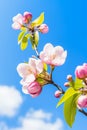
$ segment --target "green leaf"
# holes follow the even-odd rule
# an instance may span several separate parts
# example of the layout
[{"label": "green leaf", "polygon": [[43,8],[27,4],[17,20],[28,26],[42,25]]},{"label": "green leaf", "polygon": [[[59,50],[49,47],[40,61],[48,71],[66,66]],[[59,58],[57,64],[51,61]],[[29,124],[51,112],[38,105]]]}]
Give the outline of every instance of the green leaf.
[{"label": "green leaf", "polygon": [[33,35],[30,35],[30,41],[32,45],[32,49],[35,49],[35,45]]},{"label": "green leaf", "polygon": [[31,33],[30,35],[29,33],[24,36],[27,37],[29,40]]},{"label": "green leaf", "polygon": [[19,33],[18,38],[18,43],[22,43],[21,42],[24,36],[25,32],[26,31],[23,31]]},{"label": "green leaf", "polygon": [[39,39],[39,34],[37,30],[36,33],[35,31],[33,35],[30,34],[30,41],[32,45],[32,49],[36,49],[34,48],[37,47]]},{"label": "green leaf", "polygon": [[83,82],[81,79],[76,78],[75,81],[74,85],[74,89],[78,90],[79,89],[83,87],[84,87]]},{"label": "green leaf", "polygon": [[76,97],[79,95],[77,94],[74,95],[67,99],[69,100],[65,101],[64,106],[64,116],[67,123],[71,128],[73,124],[75,119],[77,107],[76,102]]},{"label": "green leaf", "polygon": [[45,12],[41,13],[39,17],[32,22],[31,25],[33,27],[41,25],[44,21],[44,13]]},{"label": "green leaf", "polygon": [[27,48],[28,44],[28,38],[27,37],[23,37],[22,41],[20,45],[21,50],[25,50]]},{"label": "green leaf", "polygon": [[59,106],[72,96],[77,93],[79,92],[77,91],[76,91],[71,87],[70,86],[60,100],[57,105],[57,108]]},{"label": "green leaf", "polygon": [[37,30],[34,34],[34,38],[36,47],[37,47],[39,40],[39,34]]}]

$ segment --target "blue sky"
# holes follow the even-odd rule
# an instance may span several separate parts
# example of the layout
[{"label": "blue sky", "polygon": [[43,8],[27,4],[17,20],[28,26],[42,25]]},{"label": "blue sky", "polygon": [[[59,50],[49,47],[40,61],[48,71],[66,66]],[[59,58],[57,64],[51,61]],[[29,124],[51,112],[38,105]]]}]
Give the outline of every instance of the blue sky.
[{"label": "blue sky", "polygon": [[[12,22],[12,17],[19,13],[22,13],[26,11],[32,12],[33,16],[33,19],[39,16],[41,12],[45,12],[45,22],[49,27],[49,33],[43,35],[42,34],[40,38],[38,50],[41,51],[43,47],[47,42],[51,42],[54,46],[59,45],[63,46],[67,50],[68,54],[65,64],[62,66],[57,68],[54,72],[54,81],[62,86],[66,80],[67,74],[72,74],[74,78],[74,71],[76,66],[82,64],[87,61],[87,53],[86,49],[87,43],[87,7],[86,9],[87,2],[84,0],[37,0],[39,1],[33,0],[24,0],[20,1],[16,0],[1,0],[0,3],[0,59],[0,98],[1,96],[0,105],[1,109],[0,110],[0,130],[40,130],[43,126],[43,130],[51,129],[54,130],[69,130],[71,129],[65,122],[63,115],[63,105],[56,110],[56,105],[59,99],[55,99],[54,94],[56,88],[52,85],[44,87],[42,92],[40,96],[34,99],[27,95],[23,94],[21,90],[21,86],[19,82],[20,78],[16,70],[17,65],[21,62],[28,61],[29,57],[35,54],[31,49],[31,44],[25,51],[21,51],[17,43],[17,36],[19,32],[14,30],[11,28]],[[87,129],[86,121],[87,123],[87,117],[78,112],[76,118],[76,120],[71,130],[78,130]],[[34,125],[32,125],[35,124],[35,128]]]}]

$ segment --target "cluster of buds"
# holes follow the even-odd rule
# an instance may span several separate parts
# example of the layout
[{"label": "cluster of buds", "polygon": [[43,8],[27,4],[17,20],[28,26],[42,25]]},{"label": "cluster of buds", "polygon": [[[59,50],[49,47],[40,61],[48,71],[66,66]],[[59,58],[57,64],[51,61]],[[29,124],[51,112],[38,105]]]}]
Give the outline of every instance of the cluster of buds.
[{"label": "cluster of buds", "polygon": [[[79,90],[81,94],[80,95],[77,101],[77,105],[79,109],[82,108],[83,108],[87,107],[87,63],[82,64],[84,65],[78,66],[77,66],[75,70],[75,74],[76,78],[82,81],[82,86]],[[67,78],[68,82],[65,82],[64,86],[69,87],[71,84],[73,86],[74,85],[74,81],[72,77],[72,75],[68,75]]]},{"label": "cluster of buds", "polygon": [[31,31],[37,30],[42,33],[47,33],[49,29],[47,25],[45,24],[38,25],[32,26],[32,13],[26,11],[26,13],[25,11],[23,15],[21,14],[20,13],[13,17],[13,21],[12,28],[17,30],[22,28],[23,27],[27,28],[29,30],[27,31],[33,32]]},{"label": "cluster of buds", "polygon": [[82,64],[84,65],[78,66],[76,67],[75,74],[77,78],[82,80],[83,82],[84,87],[80,89],[82,93],[79,97],[77,103],[79,108],[85,108],[86,107],[87,109],[87,63]]},{"label": "cluster of buds", "polygon": [[65,87],[69,87],[71,85],[69,84],[73,82],[72,74],[71,76],[70,74],[66,76],[68,77],[67,78],[68,82],[65,82],[64,85]]}]

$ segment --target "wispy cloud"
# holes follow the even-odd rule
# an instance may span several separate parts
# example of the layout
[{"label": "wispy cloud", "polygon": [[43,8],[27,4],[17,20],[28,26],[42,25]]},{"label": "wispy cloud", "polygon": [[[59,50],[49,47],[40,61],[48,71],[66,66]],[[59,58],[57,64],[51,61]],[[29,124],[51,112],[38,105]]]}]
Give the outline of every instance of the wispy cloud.
[{"label": "wispy cloud", "polygon": [[63,128],[63,124],[61,120],[62,119],[57,118],[54,122],[50,121],[52,120],[52,114],[51,113],[47,113],[42,110],[32,110],[34,109],[30,110],[29,111],[24,117],[18,119],[18,120],[20,123],[21,124],[20,127],[11,128],[6,126],[6,124],[2,123],[2,126],[3,130],[62,130]]},{"label": "wispy cloud", "polygon": [[0,86],[0,116],[6,116],[11,117],[15,115],[18,109],[23,101],[22,97],[20,93],[15,87],[9,86]]}]

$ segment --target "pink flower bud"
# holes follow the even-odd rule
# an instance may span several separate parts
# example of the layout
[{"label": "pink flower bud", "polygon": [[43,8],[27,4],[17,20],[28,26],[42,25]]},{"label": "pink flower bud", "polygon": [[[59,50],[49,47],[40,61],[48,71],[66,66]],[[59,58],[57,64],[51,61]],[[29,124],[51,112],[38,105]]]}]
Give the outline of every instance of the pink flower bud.
[{"label": "pink flower bud", "polygon": [[72,75],[68,74],[70,75],[67,75],[67,80],[71,82],[73,79],[72,80]]},{"label": "pink flower bud", "polygon": [[70,86],[69,82],[65,82],[64,85],[65,87],[69,87]]},{"label": "pink flower bud", "polygon": [[32,97],[36,97],[41,93],[42,89],[42,88],[39,83],[35,81],[36,82],[32,82],[27,88],[28,92]]},{"label": "pink flower bud", "polygon": [[87,64],[85,63],[81,66],[77,66],[75,72],[76,77],[80,79],[82,79],[87,78]]},{"label": "pink flower bud", "polygon": [[82,95],[78,98],[77,105],[78,103],[78,107],[82,108],[86,108],[87,106],[87,95]]},{"label": "pink flower bud", "polygon": [[39,29],[41,33],[47,33],[49,30],[48,26],[45,24],[41,24],[43,25],[40,25]]},{"label": "pink flower bud", "polygon": [[32,18],[32,14],[29,12],[24,12],[23,19],[23,23],[28,23]]},{"label": "pink flower bud", "polygon": [[58,98],[61,96],[61,91],[57,90],[54,95],[57,99]]}]

